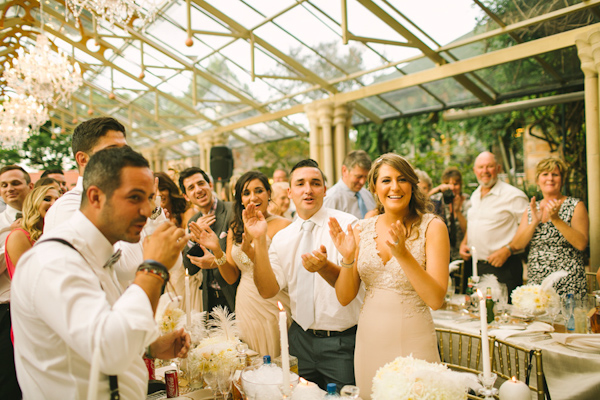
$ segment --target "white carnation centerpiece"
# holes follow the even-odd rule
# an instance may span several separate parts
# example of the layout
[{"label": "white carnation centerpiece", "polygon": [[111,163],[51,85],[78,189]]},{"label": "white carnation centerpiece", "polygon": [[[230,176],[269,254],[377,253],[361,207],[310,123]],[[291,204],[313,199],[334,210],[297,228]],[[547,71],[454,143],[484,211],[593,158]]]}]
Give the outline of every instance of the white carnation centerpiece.
[{"label": "white carnation centerpiece", "polygon": [[468,381],[472,378],[464,374],[452,371],[443,364],[431,363],[408,356],[409,357],[399,357],[379,369],[373,379],[372,400],[417,400],[421,399],[434,400],[442,400],[467,399]]},{"label": "white carnation centerpiece", "polygon": [[560,298],[552,285],[561,278],[568,275],[567,271],[561,270],[553,273],[544,279],[540,285],[525,285],[515,288],[511,294],[512,303],[515,308],[528,315],[539,315],[544,313],[550,304],[557,305],[560,303]]}]

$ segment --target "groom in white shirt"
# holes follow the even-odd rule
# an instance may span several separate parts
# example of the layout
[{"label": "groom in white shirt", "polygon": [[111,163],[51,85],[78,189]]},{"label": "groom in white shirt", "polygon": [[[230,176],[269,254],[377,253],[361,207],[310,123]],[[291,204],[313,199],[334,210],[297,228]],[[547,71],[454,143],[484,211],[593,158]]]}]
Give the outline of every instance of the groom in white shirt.
[{"label": "groom in white shirt", "polygon": [[255,254],[254,280],[260,293],[265,298],[274,297],[280,290],[289,289],[293,322],[289,331],[290,353],[298,358],[299,375],[316,383],[324,389],[327,383],[336,383],[339,389],[344,385],[353,385],[355,380],[353,363],[356,327],[363,296],[361,292],[351,303],[344,307],[338,301],[333,286],[339,274],[338,262],[342,259],[330,237],[328,223],[330,217],[335,217],[343,227],[357,223],[357,218],[352,215],[336,210],[323,207],[325,190],[323,175],[316,162],[309,159],[298,163],[291,171],[289,194],[296,207],[298,218],[291,224],[277,233],[273,238],[270,248],[266,248],[266,223],[263,215],[258,215],[251,205],[245,212],[245,226],[254,238]]}]

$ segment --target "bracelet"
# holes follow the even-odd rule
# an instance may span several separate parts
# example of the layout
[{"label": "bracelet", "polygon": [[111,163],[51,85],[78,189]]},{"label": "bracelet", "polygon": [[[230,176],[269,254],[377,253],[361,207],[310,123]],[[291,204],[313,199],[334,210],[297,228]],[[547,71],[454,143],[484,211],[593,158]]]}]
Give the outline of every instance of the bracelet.
[{"label": "bracelet", "polygon": [[225,252],[223,252],[223,254],[220,258],[216,258],[215,256],[215,260],[214,260],[217,266],[221,266],[225,264],[227,260],[227,257]]},{"label": "bracelet", "polygon": [[144,260],[144,262],[138,267],[137,271],[146,273],[147,274],[155,275],[163,280],[161,291],[161,295],[163,293],[167,283],[170,277],[169,273],[166,267],[161,263],[157,261],[153,260]]},{"label": "bracelet", "polygon": [[505,245],[505,246],[509,251],[512,256],[513,254],[513,250],[510,245],[511,244],[509,244]]},{"label": "bracelet", "polygon": [[344,268],[352,268],[355,262],[355,260],[351,261],[353,262],[348,263],[344,263],[343,261],[344,260],[340,261],[340,265]]}]

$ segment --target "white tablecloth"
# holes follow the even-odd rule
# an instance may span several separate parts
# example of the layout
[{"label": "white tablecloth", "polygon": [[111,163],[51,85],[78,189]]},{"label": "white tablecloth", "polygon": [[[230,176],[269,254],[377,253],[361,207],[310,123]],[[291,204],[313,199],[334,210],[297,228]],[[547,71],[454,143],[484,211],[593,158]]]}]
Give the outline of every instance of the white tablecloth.
[{"label": "white tablecloth", "polygon": [[[543,367],[552,400],[572,399],[583,400],[600,400],[600,353],[576,351],[559,343],[557,339],[567,334],[552,333],[553,338],[545,340],[532,342],[532,337],[515,335],[507,337],[505,341],[516,344],[529,349],[537,348],[542,350]],[[460,314],[455,313],[456,318],[451,318],[452,312],[444,310],[432,313],[436,327],[445,328],[475,334],[480,334],[480,324],[478,320],[460,320]]]}]

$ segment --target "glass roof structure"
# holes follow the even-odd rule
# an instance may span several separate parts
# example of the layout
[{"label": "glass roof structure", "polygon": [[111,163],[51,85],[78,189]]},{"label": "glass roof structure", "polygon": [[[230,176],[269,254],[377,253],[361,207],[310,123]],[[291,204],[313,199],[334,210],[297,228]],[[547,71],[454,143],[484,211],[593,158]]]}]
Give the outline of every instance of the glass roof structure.
[{"label": "glass roof structure", "polygon": [[[155,20],[142,27],[135,20],[127,26],[111,25],[85,10],[77,22],[61,0],[43,0],[43,19],[37,0],[14,0],[0,5],[0,66],[14,58],[19,47],[31,47],[42,28],[56,46],[81,65],[85,84],[74,94],[72,104],[51,109],[52,123],[70,130],[81,120],[102,115],[114,116],[127,127],[131,144],[138,149],[164,149],[167,160],[198,155],[198,137],[225,133],[232,148],[309,134],[309,125],[303,108],[311,102],[329,99],[353,103],[353,124],[420,113],[479,105],[490,105],[530,95],[581,90],[583,79],[575,47],[551,38],[600,22],[599,0],[580,1],[474,0],[423,0],[416,2],[389,0],[156,0],[160,8]],[[504,50],[507,58],[494,57]],[[11,92],[0,82],[3,93]]]}]

